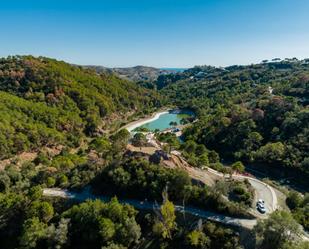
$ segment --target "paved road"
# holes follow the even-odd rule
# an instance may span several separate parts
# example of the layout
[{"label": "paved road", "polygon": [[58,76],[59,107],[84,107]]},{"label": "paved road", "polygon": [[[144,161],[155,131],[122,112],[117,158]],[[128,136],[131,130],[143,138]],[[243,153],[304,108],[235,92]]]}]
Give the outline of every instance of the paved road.
[{"label": "paved road", "polygon": [[[186,207],[185,209],[181,206],[175,205],[176,211],[180,212],[184,212],[198,217],[225,224],[238,227],[243,227],[251,229],[256,225],[257,221],[256,219],[245,219],[235,218],[218,214],[200,209],[195,208],[191,207]],[[96,196],[91,194],[89,190],[84,190],[86,191],[80,193],[72,192],[67,190],[52,188],[44,188],[43,191],[43,195],[49,197],[57,197],[73,199],[80,201],[83,201],[87,199],[99,199],[103,201],[108,201],[110,198],[102,196]],[[159,205],[153,202],[145,201],[140,201],[132,199],[122,199],[118,201],[124,204],[129,204],[140,210],[149,210],[160,209]]]},{"label": "paved road", "polygon": [[[199,168],[190,166],[186,161],[181,155],[181,152],[177,151],[172,151],[170,156],[172,161],[177,165],[187,172],[191,178],[202,182],[207,185],[213,186],[217,180],[224,179],[227,175],[222,174],[222,173],[210,168],[204,170]],[[233,174],[232,176],[234,179],[241,180],[248,179],[255,191],[255,197],[254,204],[255,204],[258,199],[262,199],[265,201],[265,205],[268,215],[274,211],[279,208],[278,202],[278,198],[273,188],[267,184],[255,178],[237,174]],[[268,216],[262,214],[257,211],[255,205],[252,209],[252,214],[259,218],[265,218]],[[147,154],[153,154],[153,151],[150,150],[151,147],[142,147],[135,151],[141,151]],[[167,163],[164,164],[168,167],[171,167],[171,165]],[[133,145],[132,148],[127,148],[133,151]],[[153,150],[158,149],[159,145]]]},{"label": "paved road", "polygon": [[[263,199],[265,202],[265,206],[268,214],[274,212],[278,207],[278,199],[276,194],[273,188],[267,184],[255,178],[237,174],[233,174],[232,177],[237,180],[242,180],[247,179],[255,190],[255,203],[259,199]],[[216,180],[224,179],[225,175],[213,169],[209,168],[204,170],[199,168],[193,167],[190,166],[180,154],[176,156],[180,159],[182,167],[186,171],[187,171],[191,178],[198,180],[208,185],[213,185]],[[254,212],[253,214],[257,217],[261,218],[266,215],[262,215],[254,208]]]},{"label": "paved road", "polygon": [[[239,179],[242,180],[247,179],[255,190],[256,194],[256,199],[264,199],[267,212],[267,213],[271,213],[278,209],[278,199],[276,194],[273,188],[267,184],[255,178],[250,177],[242,175],[234,174],[231,176],[235,179]],[[206,169],[210,174],[214,174],[218,176],[224,177],[225,176],[221,173],[210,168]],[[206,171],[205,174],[207,174]]]}]

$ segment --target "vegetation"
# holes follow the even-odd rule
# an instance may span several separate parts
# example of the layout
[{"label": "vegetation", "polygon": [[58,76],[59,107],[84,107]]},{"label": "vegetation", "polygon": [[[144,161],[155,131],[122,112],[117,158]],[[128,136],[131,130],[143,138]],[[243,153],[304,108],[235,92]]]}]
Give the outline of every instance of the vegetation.
[{"label": "vegetation", "polygon": [[136,133],[133,137],[131,142],[132,142],[133,145],[137,147],[140,147],[146,145],[147,142],[146,137],[143,133]]},{"label": "vegetation", "polygon": [[[153,200],[163,202],[161,194],[167,187],[167,193],[170,200],[183,204],[184,201],[189,205],[191,205],[238,217],[251,217],[247,212],[245,206],[240,203],[249,203],[252,197],[251,194],[248,194],[246,188],[244,192],[238,193],[239,199],[235,198],[235,202],[227,202],[222,196],[222,192],[213,190],[205,186],[194,185],[186,172],[179,170],[167,169],[150,163],[142,159],[129,157],[121,160],[120,164],[113,164],[103,170],[101,175],[98,176],[92,184],[98,193],[110,196],[115,195],[128,198]],[[243,190],[240,186],[239,189]]]},{"label": "vegetation", "polygon": [[[247,162],[257,165],[262,164],[270,168],[278,168],[284,172],[296,171],[306,182],[309,173],[308,116],[308,98],[309,67],[307,61],[287,61],[247,66],[235,66],[226,68],[196,67],[181,73],[159,76],[156,82],[143,82],[139,84],[155,90],[141,88],[136,84],[121,79],[110,73],[97,73],[93,70],[42,57],[18,56],[0,59],[0,240],[1,248],[54,248],[58,249],[75,248],[104,249],[157,248],[176,249],[181,248],[240,249],[240,235],[233,230],[211,222],[198,220],[176,211],[175,204],[195,207],[235,217],[252,218],[247,211],[253,200],[253,191],[248,181],[237,182],[230,179],[218,183],[212,188],[190,179],[187,173],[181,170],[164,168],[160,163],[152,164],[151,156],[125,151],[131,135],[126,129],[119,129],[119,125],[132,119],[149,113],[167,102],[182,107],[192,108],[196,111],[198,120],[187,127],[181,141],[172,133],[158,133],[156,138],[165,144],[165,151],[179,150],[191,165],[202,168],[208,166],[226,173],[243,172]],[[291,191],[286,201],[292,213],[276,212],[268,219],[260,221],[254,230],[255,248],[295,248],[302,249],[307,247],[297,239],[300,234],[299,223],[308,230],[308,196]],[[91,188],[97,193],[104,195],[109,201],[96,200],[78,201],[44,197],[42,189],[55,187],[77,191]],[[135,210],[132,206],[123,204],[118,199],[127,198],[162,203],[156,211]],[[131,139],[134,145],[140,147],[147,145],[144,127]],[[231,168],[221,165],[222,158],[231,163]],[[179,123],[184,124],[193,120],[184,119]]]},{"label": "vegetation", "polygon": [[176,224],[175,220],[176,220],[175,208],[173,204],[173,203],[168,200],[168,197],[166,191],[162,194],[164,195],[162,207],[161,205],[160,209],[159,216],[154,224],[153,229],[154,233],[159,235],[160,236],[164,239],[172,239],[172,233],[176,228]]},{"label": "vegetation", "polygon": [[93,71],[51,59],[41,57],[37,58],[29,56],[16,56],[0,59],[0,97],[1,101],[0,116],[0,159],[7,158],[24,151],[33,150],[45,146],[52,147],[60,144],[72,147],[77,147],[85,137],[99,134],[108,129],[111,122],[111,114],[127,119],[127,113],[142,112],[147,113],[160,105],[156,93],[139,88],[135,84],[120,79],[113,75],[107,74],[98,74]]},{"label": "vegetation", "polygon": [[295,191],[291,191],[288,196],[286,200],[286,202],[288,206],[292,211],[293,216],[295,220],[299,222],[308,232],[309,228],[309,195],[307,192],[304,197],[299,193]]},{"label": "vegetation", "polygon": [[267,220],[261,220],[255,228],[257,248],[273,249],[294,248],[300,240],[301,233],[299,225],[292,217],[288,212],[282,211],[278,211],[271,214]]},{"label": "vegetation", "polygon": [[215,150],[224,159],[230,161],[240,161],[247,163],[267,166],[268,170],[277,169],[287,176],[294,175],[299,180],[299,176],[303,174],[307,177],[302,177],[304,184],[308,183],[309,172],[308,168],[309,148],[308,133],[309,129],[308,114],[309,65],[308,60],[286,60],[243,66],[232,66],[224,68],[219,68],[207,66],[198,66],[180,73],[172,75],[162,75],[154,83],[163,95],[167,96],[169,102],[181,107],[189,107],[196,110],[198,121],[185,131],[184,136],[185,141],[192,140],[199,144],[203,144],[210,150]]}]

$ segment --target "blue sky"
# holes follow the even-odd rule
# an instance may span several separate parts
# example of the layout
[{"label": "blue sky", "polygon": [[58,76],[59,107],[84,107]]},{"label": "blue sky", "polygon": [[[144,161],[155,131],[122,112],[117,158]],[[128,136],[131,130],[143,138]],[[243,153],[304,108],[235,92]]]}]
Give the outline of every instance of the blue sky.
[{"label": "blue sky", "polygon": [[73,0],[29,0],[25,1],[3,0],[0,5],[0,56],[23,54],[41,55],[55,58],[78,64],[92,64],[108,66],[122,66],[145,65],[160,67],[187,67],[204,64],[222,66],[234,64],[248,64],[258,62],[264,59],[293,57],[304,58],[309,57],[309,1],[305,0],[108,0]]}]

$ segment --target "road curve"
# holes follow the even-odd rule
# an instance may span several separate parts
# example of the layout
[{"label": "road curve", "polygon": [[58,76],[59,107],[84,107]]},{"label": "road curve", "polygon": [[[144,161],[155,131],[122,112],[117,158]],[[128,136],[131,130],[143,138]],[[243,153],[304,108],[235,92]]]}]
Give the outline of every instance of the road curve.
[{"label": "road curve", "polygon": [[[278,201],[277,196],[273,188],[267,184],[255,178],[237,174],[233,174],[232,177],[235,179],[247,179],[255,190],[257,195],[255,199],[261,199],[265,200],[265,202],[266,208],[268,213],[271,213],[278,209]],[[208,168],[207,171],[212,174],[214,174],[221,177],[224,177],[224,174],[210,168]]]},{"label": "road curve", "polygon": [[[183,206],[175,205],[176,211],[180,212],[184,212],[195,216],[224,224],[238,227],[242,227],[246,228],[251,229],[256,225],[257,221],[256,219],[244,219],[231,217],[222,215],[223,214],[218,214],[200,209],[189,207],[188,206],[184,208]],[[99,199],[105,202],[111,199],[104,196],[97,196],[90,193],[89,189],[79,193],[66,190],[62,189],[52,188],[43,188],[43,195],[47,197],[59,197],[63,198],[74,199],[78,201],[83,201],[89,199]],[[142,201],[131,199],[122,199],[118,201],[124,204],[129,204],[140,210],[151,210],[158,209],[161,207],[157,203],[153,202],[146,201]]]},{"label": "road curve", "polygon": [[[255,191],[255,201],[262,198],[265,202],[267,213],[268,215],[278,209],[278,199],[276,194],[273,188],[267,184],[255,178],[242,175],[238,174],[233,174],[231,178],[238,180],[242,180],[247,179]],[[178,158],[181,164],[181,168],[187,172],[191,178],[202,182],[207,185],[211,186],[215,184],[216,180],[224,179],[230,176],[226,175],[211,168],[203,169],[195,167],[190,166],[182,156],[179,151],[176,156],[175,152],[172,156]],[[266,218],[266,216],[259,213],[254,206],[253,213],[257,217],[262,218]]]}]

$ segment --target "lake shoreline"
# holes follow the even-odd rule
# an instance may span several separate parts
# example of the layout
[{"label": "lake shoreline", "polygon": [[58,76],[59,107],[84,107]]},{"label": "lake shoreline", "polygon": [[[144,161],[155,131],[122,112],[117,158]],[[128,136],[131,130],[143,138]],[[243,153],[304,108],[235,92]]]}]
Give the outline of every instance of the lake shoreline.
[{"label": "lake shoreline", "polygon": [[169,112],[175,110],[173,109],[163,109],[165,110],[158,111],[152,114],[151,116],[147,117],[131,122],[126,125],[120,128],[122,129],[126,129],[130,132],[131,132],[138,127],[139,127],[153,121],[157,120],[161,115],[169,113]]}]

